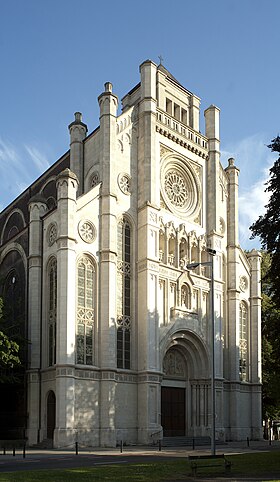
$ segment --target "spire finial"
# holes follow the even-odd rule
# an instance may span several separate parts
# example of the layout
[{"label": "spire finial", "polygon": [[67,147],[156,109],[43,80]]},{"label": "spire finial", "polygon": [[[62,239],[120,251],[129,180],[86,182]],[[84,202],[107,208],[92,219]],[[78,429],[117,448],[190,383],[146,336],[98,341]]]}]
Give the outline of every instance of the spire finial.
[{"label": "spire finial", "polygon": [[160,54],[158,57],[160,61],[160,65],[162,65],[163,59],[162,55]]}]

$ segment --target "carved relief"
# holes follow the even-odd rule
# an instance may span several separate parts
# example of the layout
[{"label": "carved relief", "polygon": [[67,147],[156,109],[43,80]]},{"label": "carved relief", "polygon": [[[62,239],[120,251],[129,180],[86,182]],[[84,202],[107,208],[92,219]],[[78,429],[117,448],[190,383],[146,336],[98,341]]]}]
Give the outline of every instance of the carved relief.
[{"label": "carved relief", "polygon": [[174,350],[169,350],[171,351],[168,351],[164,358],[163,363],[163,371],[166,376],[185,378],[185,362],[183,357],[179,352]]}]

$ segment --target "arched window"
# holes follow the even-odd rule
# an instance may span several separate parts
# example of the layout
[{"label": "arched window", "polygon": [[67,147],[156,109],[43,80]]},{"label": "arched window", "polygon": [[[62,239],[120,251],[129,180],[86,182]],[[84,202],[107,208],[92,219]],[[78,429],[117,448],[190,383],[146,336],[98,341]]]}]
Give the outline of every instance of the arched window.
[{"label": "arched window", "polygon": [[118,224],[117,241],[117,254],[118,258],[117,269],[117,368],[130,369],[130,361],[131,315],[131,227],[127,220],[124,220]]},{"label": "arched window", "polygon": [[81,364],[90,365],[94,364],[94,326],[95,318],[94,314],[95,298],[95,271],[94,264],[88,256],[84,256],[78,261],[77,274],[77,302],[76,325],[76,363]]},{"label": "arched window", "polygon": [[241,381],[248,381],[248,310],[247,305],[241,301],[239,311],[239,376]]},{"label": "arched window", "polygon": [[48,275],[48,363],[50,367],[56,363],[56,331],[57,309],[57,261],[53,257],[49,264]]}]

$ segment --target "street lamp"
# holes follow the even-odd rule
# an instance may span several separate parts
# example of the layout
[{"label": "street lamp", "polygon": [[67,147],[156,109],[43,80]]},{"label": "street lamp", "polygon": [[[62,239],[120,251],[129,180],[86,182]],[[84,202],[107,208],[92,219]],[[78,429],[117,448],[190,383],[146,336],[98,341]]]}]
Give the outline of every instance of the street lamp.
[{"label": "street lamp", "polygon": [[211,453],[214,457],[216,455],[215,432],[215,427],[216,423],[215,414],[216,409],[215,405],[215,327],[214,304],[214,258],[216,251],[207,247],[206,251],[211,255],[211,260],[207,262],[197,262],[186,265],[186,268],[190,270],[196,269],[199,266],[209,266],[211,269],[211,332],[211,355],[212,359],[211,376],[211,390],[212,412],[211,437]]}]

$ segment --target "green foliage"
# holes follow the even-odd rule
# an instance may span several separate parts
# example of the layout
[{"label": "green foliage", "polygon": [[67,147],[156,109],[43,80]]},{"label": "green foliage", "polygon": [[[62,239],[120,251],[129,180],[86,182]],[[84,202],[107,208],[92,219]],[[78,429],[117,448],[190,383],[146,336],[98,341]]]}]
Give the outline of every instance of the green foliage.
[{"label": "green foliage", "polygon": [[269,201],[266,207],[266,213],[258,218],[258,219],[250,228],[252,232],[252,239],[256,236],[260,237],[262,246],[271,256],[271,263],[269,271],[270,278],[274,281],[271,284],[271,293],[276,300],[280,299],[280,227],[280,137],[278,136],[272,140],[270,145],[268,145],[272,152],[278,152],[279,156],[270,170],[270,177],[267,183],[266,192],[270,193]]},{"label": "green foliage", "polygon": [[272,287],[273,283],[270,276],[271,268],[271,255],[264,251],[262,254],[262,339],[262,361],[263,383],[263,415],[273,419],[280,419],[280,306],[270,294],[273,290]]},{"label": "green foliage", "polygon": [[21,363],[18,354],[19,350],[19,346],[17,342],[13,340],[7,335],[6,330],[6,325],[3,321],[3,302],[0,297],[0,383],[5,383],[15,381],[15,377],[13,371],[14,368],[20,366]]}]

